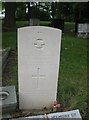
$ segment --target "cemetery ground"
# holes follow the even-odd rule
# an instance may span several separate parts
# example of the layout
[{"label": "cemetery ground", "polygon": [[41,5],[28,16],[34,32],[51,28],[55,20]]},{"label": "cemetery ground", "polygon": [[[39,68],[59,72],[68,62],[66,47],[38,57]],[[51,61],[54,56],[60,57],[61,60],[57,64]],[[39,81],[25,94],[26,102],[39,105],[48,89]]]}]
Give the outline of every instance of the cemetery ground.
[{"label": "cemetery ground", "polygon": [[[65,26],[65,32],[62,36],[61,45],[61,56],[60,65],[58,86],[58,90],[57,99],[61,106],[58,111],[66,111],[70,110],[79,109],[81,114],[83,118],[87,118],[87,96],[87,43],[88,39],[85,39],[79,38],[75,35],[73,33],[74,27],[74,23],[67,23],[66,21]],[[15,85],[17,94],[18,97],[18,71],[17,46],[17,33],[15,32],[3,32],[2,35],[2,47],[5,48],[10,47],[11,49],[10,56],[9,54],[8,62],[3,74],[2,84],[3,86],[8,85]],[[18,27],[25,26],[29,23],[27,22],[17,22],[17,25]],[[48,26],[50,26],[50,22],[41,22],[41,25]],[[51,86],[51,83],[50,84]]]}]

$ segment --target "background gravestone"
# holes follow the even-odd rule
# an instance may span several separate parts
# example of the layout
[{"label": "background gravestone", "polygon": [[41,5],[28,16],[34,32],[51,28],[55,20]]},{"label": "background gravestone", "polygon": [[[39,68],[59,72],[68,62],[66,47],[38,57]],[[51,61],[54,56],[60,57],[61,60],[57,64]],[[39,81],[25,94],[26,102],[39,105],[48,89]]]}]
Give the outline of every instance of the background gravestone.
[{"label": "background gravestone", "polygon": [[3,86],[5,87],[0,87],[0,109],[2,106],[2,116],[4,117],[9,116],[7,115],[15,111],[16,110],[17,102],[16,95],[15,86]]},{"label": "background gravestone", "polygon": [[83,24],[78,24],[78,36],[81,37],[85,38],[89,38],[89,24],[87,23],[81,23]]},{"label": "background gravestone", "polygon": [[40,24],[40,20],[35,18],[33,18],[29,20],[29,25],[32,26],[39,26]]},{"label": "background gravestone", "polygon": [[57,85],[59,69],[60,52],[61,36],[61,30],[53,28],[40,26],[34,26],[30,27],[26,27],[20,28],[18,30],[18,71],[19,89],[19,105],[20,109],[39,109],[50,108],[51,104],[56,100],[57,90]]}]

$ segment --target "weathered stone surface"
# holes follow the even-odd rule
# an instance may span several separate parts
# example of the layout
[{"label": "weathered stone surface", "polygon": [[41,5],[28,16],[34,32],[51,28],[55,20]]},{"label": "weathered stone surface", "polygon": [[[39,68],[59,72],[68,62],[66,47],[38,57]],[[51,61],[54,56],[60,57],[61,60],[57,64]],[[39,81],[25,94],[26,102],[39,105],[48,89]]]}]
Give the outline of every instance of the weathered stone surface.
[{"label": "weathered stone surface", "polygon": [[78,36],[84,38],[89,38],[89,24],[88,23],[84,23],[82,24],[78,24]]},{"label": "weathered stone surface", "polygon": [[41,109],[50,108],[52,104],[56,99],[57,91],[57,85],[59,70],[60,54],[61,36],[61,30],[49,27],[37,26],[33,26],[31,27],[27,27],[19,28],[18,31],[18,72],[19,90],[19,105],[20,109]]},{"label": "weathered stone surface", "polygon": [[3,86],[5,87],[0,87],[0,107],[2,107],[2,113],[4,114],[11,113],[11,112],[15,111],[17,105],[17,101],[16,96],[15,86]]}]

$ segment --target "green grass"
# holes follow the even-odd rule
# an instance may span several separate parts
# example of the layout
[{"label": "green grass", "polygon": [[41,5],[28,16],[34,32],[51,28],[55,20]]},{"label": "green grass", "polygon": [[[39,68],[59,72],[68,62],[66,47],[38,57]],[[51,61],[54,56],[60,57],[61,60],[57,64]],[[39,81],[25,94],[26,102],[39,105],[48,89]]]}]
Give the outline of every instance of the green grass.
[{"label": "green grass", "polygon": [[51,22],[49,21],[40,21],[40,25],[43,26],[51,26]]},{"label": "green grass", "polygon": [[27,21],[16,21],[16,25],[18,28],[21,27],[26,26],[30,23]]},{"label": "green grass", "polygon": [[[16,23],[17,27],[19,27],[28,26],[29,24],[29,22],[27,21],[17,21]],[[50,26],[51,22],[49,21],[40,21],[40,25],[43,26]]]},{"label": "green grass", "polygon": [[75,23],[71,22],[73,23],[67,22],[65,22],[64,27],[65,31],[64,32],[68,34],[70,34],[74,31],[75,27]]},{"label": "green grass", "polygon": [[2,32],[2,48],[5,48],[10,47],[11,49],[15,49],[16,48],[17,40],[17,36],[16,32]]},{"label": "green grass", "polygon": [[81,39],[73,36],[65,35],[64,36],[62,39],[61,56],[60,69],[59,78],[58,95],[58,99],[61,103],[64,109],[66,110],[79,109],[84,117],[85,115],[86,117],[87,103],[87,40]]},{"label": "green grass", "polygon": [[[74,29],[74,23],[65,23],[65,33],[67,33],[62,36],[61,48],[61,52],[60,69],[59,74],[58,89],[58,93],[57,98],[58,100],[61,104],[62,110],[64,111],[68,110],[79,109],[83,117],[85,117],[87,113],[87,76],[87,40],[85,39],[79,38],[74,35],[71,32],[72,29]],[[17,48],[16,47],[16,41],[17,39],[16,34],[17,36],[16,32],[4,32],[3,35],[3,48],[10,47],[13,49]],[[10,67],[7,69],[9,72],[10,76],[14,76],[13,77],[9,77],[8,82],[8,84],[15,84],[17,89],[17,63],[13,64],[8,66]],[[27,25],[27,22],[17,22],[17,26],[19,27]],[[46,26],[50,24],[50,22],[41,22],[41,25],[45,25]]]}]

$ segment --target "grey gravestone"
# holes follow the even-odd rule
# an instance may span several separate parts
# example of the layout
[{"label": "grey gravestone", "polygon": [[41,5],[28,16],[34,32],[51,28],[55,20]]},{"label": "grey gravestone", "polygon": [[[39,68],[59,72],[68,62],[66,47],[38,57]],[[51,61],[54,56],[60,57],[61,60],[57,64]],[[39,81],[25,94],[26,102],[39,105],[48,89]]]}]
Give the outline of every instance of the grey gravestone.
[{"label": "grey gravestone", "polygon": [[0,87],[0,108],[2,108],[2,114],[4,117],[4,114],[8,114],[14,112],[16,108],[17,104],[16,94],[15,87],[16,86],[7,86],[3,87]]},{"label": "grey gravestone", "polygon": [[30,26],[39,26],[40,24],[40,20],[38,19],[33,18],[29,20],[30,24],[29,22]]},{"label": "grey gravestone", "polygon": [[82,24],[78,24],[78,36],[84,38],[89,38],[89,24],[87,23],[82,23],[84,24],[80,23]]}]

